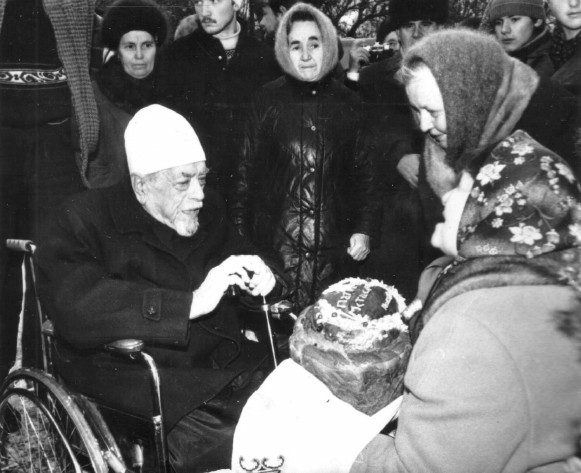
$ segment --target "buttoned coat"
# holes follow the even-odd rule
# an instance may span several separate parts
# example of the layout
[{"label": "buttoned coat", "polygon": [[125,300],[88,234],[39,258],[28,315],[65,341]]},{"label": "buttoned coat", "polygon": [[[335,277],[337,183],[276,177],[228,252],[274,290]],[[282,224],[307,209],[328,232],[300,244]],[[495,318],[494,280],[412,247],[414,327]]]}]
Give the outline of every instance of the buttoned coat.
[{"label": "buttoned coat", "polygon": [[292,301],[300,308],[312,303],[321,291],[338,277],[340,265],[348,263],[347,249],[350,235],[354,233],[374,234],[377,221],[378,200],[376,195],[373,162],[370,154],[360,152],[360,115],[359,102],[355,94],[329,76],[319,82],[301,82],[287,75],[269,84],[256,95],[246,124],[244,144],[231,212],[240,231],[261,249],[274,249],[282,258],[285,272],[293,286]]},{"label": "buttoned coat", "polygon": [[113,187],[90,191],[73,198],[62,207],[38,246],[37,256],[41,299],[54,323],[59,337],[56,361],[59,372],[73,389],[108,399],[114,406],[145,413],[150,409],[149,380],[142,368],[99,350],[102,345],[118,339],[129,338],[142,339],[160,367],[167,425],[171,426],[185,414],[217,394],[242,371],[240,334],[233,302],[225,298],[213,312],[195,321],[189,319],[193,291],[198,288],[209,271],[232,254],[256,254],[255,249],[239,236],[226,217],[223,203],[213,191],[207,190],[203,208],[200,213],[200,228],[194,236],[185,239],[153,218],[138,203],[127,180]]}]

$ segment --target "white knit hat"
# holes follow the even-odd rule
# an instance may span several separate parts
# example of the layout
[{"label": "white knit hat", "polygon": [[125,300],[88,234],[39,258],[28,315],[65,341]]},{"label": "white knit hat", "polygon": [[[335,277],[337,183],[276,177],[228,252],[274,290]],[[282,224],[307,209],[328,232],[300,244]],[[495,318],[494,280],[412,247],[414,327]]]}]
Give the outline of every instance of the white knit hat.
[{"label": "white knit hat", "polygon": [[179,114],[161,105],[151,105],[138,111],[128,124],[124,135],[128,166],[130,174],[144,175],[183,165],[206,160],[205,154],[196,133],[186,119]]}]

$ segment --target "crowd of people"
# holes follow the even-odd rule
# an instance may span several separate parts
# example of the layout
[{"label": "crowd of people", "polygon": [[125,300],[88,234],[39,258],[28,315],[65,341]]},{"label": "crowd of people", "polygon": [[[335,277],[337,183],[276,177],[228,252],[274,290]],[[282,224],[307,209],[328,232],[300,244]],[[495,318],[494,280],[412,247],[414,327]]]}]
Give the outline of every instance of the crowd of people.
[{"label": "crowd of people", "polygon": [[[328,285],[347,276],[374,277],[397,287],[409,302],[416,297],[424,307],[409,320],[414,349],[405,379],[405,392],[396,436],[377,435],[353,463],[353,472],[543,472],[580,471],[578,455],[581,420],[580,318],[581,314],[581,162],[578,115],[581,88],[581,0],[490,0],[477,32],[450,24],[448,0],[390,0],[389,17],[378,27],[377,42],[388,46],[378,58],[361,40],[344,52],[332,21],[313,5],[292,0],[260,0],[256,6],[262,38],[239,16],[242,0],[194,0],[195,12],[172,33],[164,11],[152,0],[116,0],[100,18],[92,0],[0,0],[0,237],[36,240],[40,296],[59,334],[56,366],[69,387],[130,411],[147,403],[146,375],[96,348],[118,338],[143,338],[161,367],[171,465],[177,473],[229,468],[232,437],[241,406],[269,368],[264,348],[243,336],[236,301],[222,297],[230,285],[238,286],[249,300],[286,298],[297,311],[313,303]],[[22,294],[21,259],[0,245],[0,380],[14,364]],[[34,330],[24,303],[24,338],[34,342]],[[34,343],[24,342],[24,364],[35,365]],[[346,71],[340,66],[341,54],[350,56]]]}]

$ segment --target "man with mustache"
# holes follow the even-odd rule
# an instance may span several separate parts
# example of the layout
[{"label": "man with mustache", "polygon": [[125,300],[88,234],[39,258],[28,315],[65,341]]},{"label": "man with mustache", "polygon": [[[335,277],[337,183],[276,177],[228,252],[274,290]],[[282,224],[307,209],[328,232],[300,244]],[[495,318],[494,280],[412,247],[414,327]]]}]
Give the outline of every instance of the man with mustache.
[{"label": "man with mustache", "polygon": [[177,40],[161,55],[159,71],[160,102],[179,112],[187,118],[198,133],[208,158],[208,166],[211,170],[208,176],[208,186],[216,189],[228,199],[233,171],[232,157],[239,154],[243,117],[251,94],[264,84],[278,77],[281,73],[270,47],[254,38],[238,21],[236,15],[240,8],[241,0],[196,0],[194,4],[201,28],[186,36]]},{"label": "man with mustache", "polygon": [[251,358],[247,352],[249,342],[243,343],[233,302],[222,298],[229,285],[236,285],[252,296],[266,296],[275,288],[276,280],[271,270],[229,223],[224,204],[215,192],[205,188],[207,169],[204,152],[194,131],[183,117],[163,106],[153,105],[138,111],[124,132],[130,178],[108,189],[89,191],[70,199],[56,215],[38,246],[37,257],[40,295],[60,337],[54,359],[57,370],[71,389],[106,401],[108,405],[133,413],[147,412],[151,403],[149,378],[137,365],[97,350],[104,344],[123,338],[140,338],[159,366],[162,382],[164,417],[172,466],[175,471],[188,473],[218,469],[229,465],[232,436],[239,409],[258,380],[249,375],[265,358],[263,353]]}]

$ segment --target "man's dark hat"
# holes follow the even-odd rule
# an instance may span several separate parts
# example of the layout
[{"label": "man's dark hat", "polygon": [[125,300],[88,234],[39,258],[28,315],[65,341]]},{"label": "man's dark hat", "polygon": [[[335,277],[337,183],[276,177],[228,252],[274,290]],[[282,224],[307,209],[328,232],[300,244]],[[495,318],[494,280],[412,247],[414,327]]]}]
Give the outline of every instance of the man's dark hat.
[{"label": "man's dark hat", "polygon": [[107,9],[102,23],[101,36],[104,46],[114,50],[118,48],[121,39],[123,35],[131,31],[145,31],[151,34],[154,38],[158,46],[162,45],[166,39],[168,28],[167,20],[164,14],[156,3],[150,0],[118,0]]},{"label": "man's dark hat", "polygon": [[388,34],[395,30],[393,23],[390,17],[387,17],[380,23],[377,29],[376,34],[376,42],[383,43]]},{"label": "man's dark hat", "polygon": [[389,11],[393,29],[398,29],[410,21],[425,20],[431,20],[438,24],[445,24],[448,20],[448,0],[391,0]]}]

